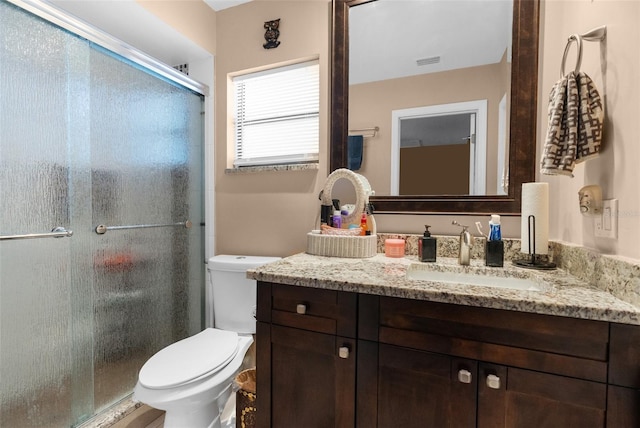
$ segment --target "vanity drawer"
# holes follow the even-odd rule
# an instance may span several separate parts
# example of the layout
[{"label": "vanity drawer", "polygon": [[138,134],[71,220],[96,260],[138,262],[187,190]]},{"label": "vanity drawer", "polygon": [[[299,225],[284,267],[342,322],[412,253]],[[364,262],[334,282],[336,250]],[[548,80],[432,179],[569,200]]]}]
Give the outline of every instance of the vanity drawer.
[{"label": "vanity drawer", "polygon": [[258,320],[274,324],[329,334],[336,334],[341,336],[355,338],[356,331],[357,294],[338,291],[269,283],[259,282],[258,290],[259,307],[270,307],[269,314],[258,312]]},{"label": "vanity drawer", "polygon": [[[569,376],[606,383],[609,333],[608,323],[595,321],[518,312],[388,297],[379,297],[377,331],[373,326],[362,325],[360,332],[367,331],[369,335],[377,333],[377,340],[384,343],[441,353]],[[361,306],[360,311],[372,311]]]}]

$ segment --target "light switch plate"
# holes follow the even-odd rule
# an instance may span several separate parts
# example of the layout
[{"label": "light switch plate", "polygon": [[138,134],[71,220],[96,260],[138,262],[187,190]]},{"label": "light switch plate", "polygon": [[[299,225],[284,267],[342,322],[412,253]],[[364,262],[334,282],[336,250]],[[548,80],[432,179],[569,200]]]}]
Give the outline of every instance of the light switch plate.
[{"label": "light switch plate", "polygon": [[600,215],[595,218],[595,236],[604,238],[617,239],[618,219],[618,199],[611,199],[609,200],[603,200],[602,211]]}]

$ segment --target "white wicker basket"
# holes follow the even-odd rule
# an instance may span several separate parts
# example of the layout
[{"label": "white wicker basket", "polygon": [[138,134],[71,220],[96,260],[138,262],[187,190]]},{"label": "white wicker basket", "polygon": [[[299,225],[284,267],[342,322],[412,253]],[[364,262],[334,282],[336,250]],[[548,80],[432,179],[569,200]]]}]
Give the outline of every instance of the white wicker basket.
[{"label": "white wicker basket", "polygon": [[334,257],[357,258],[366,258],[375,256],[377,249],[377,235],[357,236],[341,236],[307,233],[307,253],[315,255]]},{"label": "white wicker basket", "polygon": [[[348,236],[311,233],[307,233],[307,253],[314,255],[351,258],[364,258],[373,257],[377,251],[376,221],[372,214],[369,218],[371,225],[371,235],[363,236]],[[369,183],[366,178],[350,170],[342,168],[334,171],[328,177],[321,195],[322,204],[327,205],[332,205],[332,189],[337,180],[344,179],[350,180],[356,191],[356,209],[345,218],[347,224],[360,222],[362,213],[369,202],[369,196],[373,193]]]}]

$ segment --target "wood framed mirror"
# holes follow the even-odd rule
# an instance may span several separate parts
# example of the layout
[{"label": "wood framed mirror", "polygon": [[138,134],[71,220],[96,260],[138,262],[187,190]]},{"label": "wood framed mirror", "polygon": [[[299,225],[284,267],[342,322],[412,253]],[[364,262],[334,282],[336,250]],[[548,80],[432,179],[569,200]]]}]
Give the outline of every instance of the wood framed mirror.
[{"label": "wood framed mirror", "polygon": [[[507,215],[519,215],[521,206],[521,183],[535,181],[537,94],[539,22],[539,0],[513,0],[510,84],[508,124],[508,184],[504,195],[411,195],[389,196],[378,194],[370,199],[377,213],[435,213],[440,214],[453,213],[470,215],[492,213]],[[351,8],[364,6],[377,0],[332,0],[333,24],[332,38],[330,170],[347,167],[347,138],[349,131],[349,17]],[[381,37],[394,28],[384,28],[380,30]]]}]

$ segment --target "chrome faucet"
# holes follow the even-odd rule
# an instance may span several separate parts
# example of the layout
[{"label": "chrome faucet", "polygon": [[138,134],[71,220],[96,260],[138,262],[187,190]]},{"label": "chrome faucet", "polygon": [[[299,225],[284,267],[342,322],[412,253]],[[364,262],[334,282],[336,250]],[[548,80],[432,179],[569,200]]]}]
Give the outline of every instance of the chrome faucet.
[{"label": "chrome faucet", "polygon": [[472,236],[468,230],[468,226],[462,225],[454,220],[451,224],[462,227],[459,239],[459,251],[458,260],[460,265],[466,266],[470,264],[470,252],[472,244]]}]

